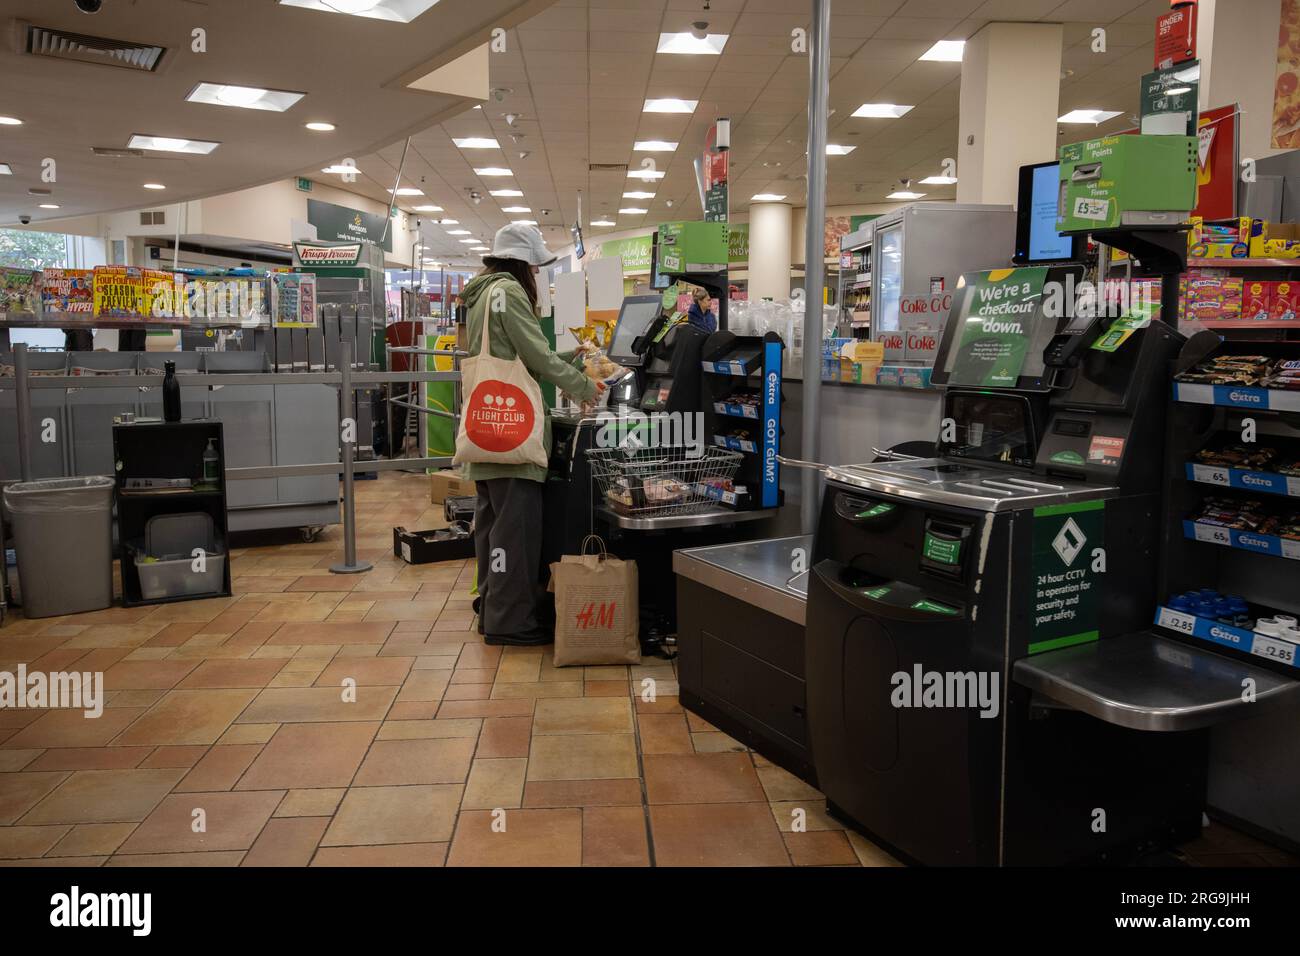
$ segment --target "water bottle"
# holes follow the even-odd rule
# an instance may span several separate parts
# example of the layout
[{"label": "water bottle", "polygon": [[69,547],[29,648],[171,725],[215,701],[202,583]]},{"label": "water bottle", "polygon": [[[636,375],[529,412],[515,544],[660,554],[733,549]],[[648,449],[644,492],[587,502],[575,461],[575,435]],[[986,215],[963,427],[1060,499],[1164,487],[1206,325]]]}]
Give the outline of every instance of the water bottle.
[{"label": "water bottle", "polygon": [[181,418],[181,394],[180,387],[175,374],[175,362],[165,362],[165,375],[162,388],[163,394],[163,402],[164,422],[179,422]]},{"label": "water bottle", "polygon": [[219,456],[214,444],[215,439],[209,439],[202,457],[203,469],[203,483],[208,484],[216,484],[220,479]]}]

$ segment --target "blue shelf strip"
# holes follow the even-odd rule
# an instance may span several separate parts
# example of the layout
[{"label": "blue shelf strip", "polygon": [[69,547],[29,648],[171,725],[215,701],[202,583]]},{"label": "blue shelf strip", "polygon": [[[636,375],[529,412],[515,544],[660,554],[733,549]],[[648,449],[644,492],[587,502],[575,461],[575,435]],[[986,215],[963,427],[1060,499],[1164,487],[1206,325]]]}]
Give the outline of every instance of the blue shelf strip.
[{"label": "blue shelf strip", "polygon": [[714,444],[727,449],[756,455],[759,451],[758,445],[754,442],[740,439],[730,436],[726,436],[714,435]]},{"label": "blue shelf strip", "polygon": [[716,374],[745,377],[759,371],[758,362],[744,363],[736,361],[730,361],[716,362],[705,361],[701,363],[704,371]]},{"label": "blue shelf strip", "polygon": [[1294,560],[1300,560],[1300,541],[1272,535],[1237,530],[1184,519],[1183,526],[1185,538],[1246,551]]},{"label": "blue shelf strip", "polygon": [[759,417],[759,409],[755,406],[721,402],[714,402],[714,411],[718,414],[756,421]]},{"label": "blue shelf strip", "polygon": [[1221,466],[1187,463],[1185,467],[1186,478],[1194,482],[1255,492],[1300,498],[1300,477]]},{"label": "blue shelf strip", "polygon": [[1228,385],[1191,384],[1175,382],[1173,386],[1173,396],[1176,401],[1187,403],[1260,410],[1285,411],[1300,411],[1300,391]]},{"label": "blue shelf strip", "polygon": [[1293,667],[1300,667],[1300,648],[1288,641],[1255,633],[1248,630],[1161,606],[1156,610],[1155,625],[1184,636],[1195,638],[1224,647],[1232,648]]}]

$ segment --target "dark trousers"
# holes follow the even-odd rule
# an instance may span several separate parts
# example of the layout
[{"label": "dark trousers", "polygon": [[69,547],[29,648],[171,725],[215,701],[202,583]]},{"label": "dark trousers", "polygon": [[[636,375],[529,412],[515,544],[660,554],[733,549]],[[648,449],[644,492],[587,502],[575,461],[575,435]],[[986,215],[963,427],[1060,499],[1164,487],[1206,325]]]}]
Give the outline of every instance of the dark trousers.
[{"label": "dark trousers", "polygon": [[481,620],[484,634],[495,636],[530,635],[539,629],[539,607],[541,596],[539,584],[543,520],[543,483],[521,478],[501,478],[477,482],[477,500],[475,514],[475,544]]}]

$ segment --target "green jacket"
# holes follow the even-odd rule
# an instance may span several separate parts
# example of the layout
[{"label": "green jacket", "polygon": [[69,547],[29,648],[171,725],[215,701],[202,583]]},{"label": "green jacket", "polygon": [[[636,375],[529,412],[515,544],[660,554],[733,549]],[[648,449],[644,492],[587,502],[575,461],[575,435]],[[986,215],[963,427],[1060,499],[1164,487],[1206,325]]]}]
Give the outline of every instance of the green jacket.
[{"label": "green jacket", "polygon": [[[552,350],[522,286],[506,273],[477,276],[467,284],[463,294],[467,309],[466,347],[471,357],[479,352],[485,318],[490,321],[488,336],[490,354],[501,359],[521,359],[533,378],[540,383],[546,381],[583,401],[593,400],[596,393],[595,383],[581,371],[581,357],[575,353],[558,354]],[[466,479],[477,481],[509,477],[545,482],[547,469],[531,464],[506,465],[482,463],[467,463],[462,467]],[[550,411],[547,407],[544,411],[543,437],[548,456],[552,445]],[[504,312],[489,312],[494,299],[505,306]],[[503,285],[504,298],[493,295],[493,287]]]}]

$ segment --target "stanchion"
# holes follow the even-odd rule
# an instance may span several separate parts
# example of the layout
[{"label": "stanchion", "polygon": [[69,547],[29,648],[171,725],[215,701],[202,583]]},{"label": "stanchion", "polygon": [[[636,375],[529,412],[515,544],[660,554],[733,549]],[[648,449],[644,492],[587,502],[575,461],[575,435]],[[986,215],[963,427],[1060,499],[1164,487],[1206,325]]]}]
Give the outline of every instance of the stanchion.
[{"label": "stanchion", "polygon": [[27,348],[24,343],[17,343],[14,347],[15,378],[19,472],[21,480],[25,482],[33,480],[30,449],[31,404],[30,384],[28,377]]},{"label": "stanchion", "polygon": [[339,402],[340,437],[343,479],[344,539],[344,562],[331,566],[330,571],[337,574],[351,574],[372,570],[371,562],[357,562],[355,537],[355,504],[353,472],[356,424],[354,419],[351,428],[351,441],[346,433],[345,423],[354,417],[350,414],[353,399],[352,378],[353,345],[345,339],[341,344]]}]

